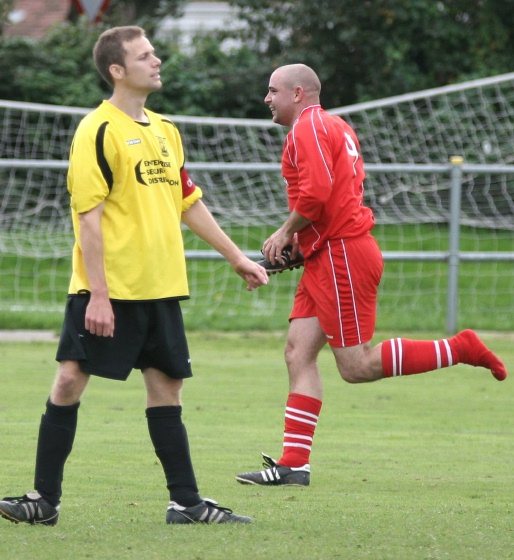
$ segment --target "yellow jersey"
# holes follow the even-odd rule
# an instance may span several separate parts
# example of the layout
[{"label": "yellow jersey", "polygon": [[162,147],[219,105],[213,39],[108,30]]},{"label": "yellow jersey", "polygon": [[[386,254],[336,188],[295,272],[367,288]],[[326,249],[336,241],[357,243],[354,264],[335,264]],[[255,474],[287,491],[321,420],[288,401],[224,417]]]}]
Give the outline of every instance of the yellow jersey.
[{"label": "yellow jersey", "polygon": [[104,268],[110,299],[139,301],[171,298],[187,298],[189,294],[182,234],[180,225],[182,213],[202,196],[202,192],[189,178],[184,168],[185,158],[180,133],[174,124],[162,116],[147,110],[148,123],[136,122],[109,102],[105,100],[98,108],[86,116],[78,126],[72,143],[68,176],[68,190],[71,196],[71,207],[75,241],[69,295],[90,289],[81,251],[79,215],[104,203],[101,225],[104,245]]}]

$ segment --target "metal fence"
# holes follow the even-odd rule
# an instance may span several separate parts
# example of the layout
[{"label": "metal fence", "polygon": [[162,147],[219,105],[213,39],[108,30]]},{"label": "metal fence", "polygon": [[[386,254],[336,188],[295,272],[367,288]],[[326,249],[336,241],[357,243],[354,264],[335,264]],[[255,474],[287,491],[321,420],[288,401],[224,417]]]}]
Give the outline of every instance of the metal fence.
[{"label": "metal fence", "polygon": [[[448,251],[383,251],[384,260],[401,262],[416,261],[438,261],[448,264],[448,280],[446,298],[446,330],[449,335],[457,331],[458,305],[458,285],[460,264],[464,262],[514,262],[514,252],[506,251],[494,252],[462,251],[460,243],[462,183],[464,174],[483,175],[481,174],[493,175],[498,174],[512,176],[514,185],[514,165],[500,165],[466,164],[461,157],[455,156],[447,165],[413,164],[367,164],[366,170],[369,177],[378,174],[439,174],[447,177],[451,186],[448,224],[449,228]],[[217,164],[197,162],[192,162],[187,166],[191,170],[202,171],[217,170],[270,172],[277,173],[280,165],[271,163],[237,163]],[[55,169],[66,170],[67,161],[0,159],[0,169]],[[218,260],[222,258],[215,250],[188,250],[185,255],[192,260]],[[246,251],[247,256],[253,259],[262,258],[259,251]]]}]

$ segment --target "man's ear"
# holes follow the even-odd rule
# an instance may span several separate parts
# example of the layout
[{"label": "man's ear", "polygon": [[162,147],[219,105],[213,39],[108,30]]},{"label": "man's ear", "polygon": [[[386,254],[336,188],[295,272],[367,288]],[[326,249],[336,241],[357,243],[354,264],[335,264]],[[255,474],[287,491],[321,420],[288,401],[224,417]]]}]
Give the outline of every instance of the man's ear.
[{"label": "man's ear", "polygon": [[118,64],[113,64],[109,67],[109,71],[114,80],[118,80],[122,78],[124,75],[124,67]]},{"label": "man's ear", "polygon": [[304,91],[302,87],[300,86],[298,86],[294,88],[294,102],[297,103],[301,101],[303,99],[304,95]]}]

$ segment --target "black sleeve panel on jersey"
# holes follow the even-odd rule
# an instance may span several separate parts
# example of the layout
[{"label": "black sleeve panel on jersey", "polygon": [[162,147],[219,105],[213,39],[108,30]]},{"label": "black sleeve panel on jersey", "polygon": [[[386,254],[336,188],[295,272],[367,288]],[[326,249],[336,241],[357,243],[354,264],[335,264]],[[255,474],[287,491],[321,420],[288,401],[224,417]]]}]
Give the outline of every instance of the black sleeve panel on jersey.
[{"label": "black sleeve panel on jersey", "polygon": [[174,128],[178,130],[178,129],[174,122],[168,119],[167,119],[164,118],[160,120],[163,122],[172,125]]},{"label": "black sleeve panel on jersey", "polygon": [[109,166],[108,162],[105,156],[104,145],[104,141],[107,127],[109,123],[107,121],[101,124],[97,132],[96,139],[96,153],[97,163],[107,184],[109,191],[111,191],[113,184],[113,176],[112,171]]}]

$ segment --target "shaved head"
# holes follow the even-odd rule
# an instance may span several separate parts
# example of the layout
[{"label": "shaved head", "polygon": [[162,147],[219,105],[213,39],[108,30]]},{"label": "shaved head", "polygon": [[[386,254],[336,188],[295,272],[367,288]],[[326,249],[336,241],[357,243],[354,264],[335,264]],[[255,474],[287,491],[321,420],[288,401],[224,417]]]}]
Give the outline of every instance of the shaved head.
[{"label": "shaved head", "polygon": [[314,96],[319,96],[321,89],[321,83],[316,73],[311,68],[304,64],[290,64],[277,68],[274,73],[286,87],[293,89],[300,86],[305,92],[307,94]]}]

